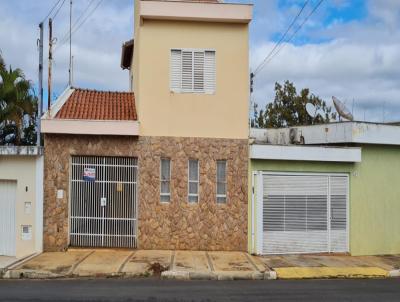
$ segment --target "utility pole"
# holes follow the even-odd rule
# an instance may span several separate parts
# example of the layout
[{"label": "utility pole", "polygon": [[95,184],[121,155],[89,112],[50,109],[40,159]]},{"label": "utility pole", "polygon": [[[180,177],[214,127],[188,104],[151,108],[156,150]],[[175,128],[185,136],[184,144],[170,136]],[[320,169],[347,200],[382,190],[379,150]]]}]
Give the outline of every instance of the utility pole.
[{"label": "utility pole", "polygon": [[37,146],[41,146],[41,119],[43,112],[43,31],[43,23],[42,21],[39,25],[40,32],[39,43],[39,71],[38,75],[39,79],[38,78],[39,88],[39,99],[38,109],[37,130]]},{"label": "utility pole", "polygon": [[71,57],[71,63],[72,61],[71,66],[71,85],[69,86],[73,86],[74,78],[74,56]]},{"label": "utility pole", "polygon": [[49,54],[48,61],[49,59],[48,66],[48,113],[50,114],[51,105],[52,85],[52,48],[53,44],[52,31],[52,20],[50,17],[49,22]]},{"label": "utility pole", "polygon": [[72,70],[71,72],[72,66],[72,0],[70,0],[70,13],[69,36],[69,85],[71,88],[72,84]]}]

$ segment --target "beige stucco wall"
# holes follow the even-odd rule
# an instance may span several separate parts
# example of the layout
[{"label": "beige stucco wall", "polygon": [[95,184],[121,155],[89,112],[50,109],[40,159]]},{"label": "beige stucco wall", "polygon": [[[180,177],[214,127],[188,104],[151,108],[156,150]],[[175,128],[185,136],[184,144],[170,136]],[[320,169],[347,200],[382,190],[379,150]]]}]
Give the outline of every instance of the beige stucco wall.
[{"label": "beige stucco wall", "polygon": [[[35,234],[39,234],[40,238],[42,231],[40,225],[37,228],[36,214],[37,202],[37,182],[36,180],[37,166],[41,166],[38,162],[39,158],[35,156],[0,156],[0,180],[12,180],[17,182],[16,195],[16,223],[15,227],[16,239],[16,257],[19,258],[29,255],[41,250],[41,246],[38,246],[38,242]],[[21,237],[21,225],[32,225],[32,239],[24,242]],[[30,214],[26,214],[24,207],[26,202],[31,202],[32,204]]]},{"label": "beige stucco wall", "polygon": [[[140,135],[147,136],[202,137],[219,138],[248,138],[248,103],[249,95],[248,24],[211,23],[207,22],[167,21],[145,20],[140,24],[136,13],[135,18],[135,44],[133,65],[134,87],[140,124]],[[216,91],[214,95],[198,94],[175,94],[170,91],[170,50],[174,48],[188,48],[211,49],[216,50]]]}]

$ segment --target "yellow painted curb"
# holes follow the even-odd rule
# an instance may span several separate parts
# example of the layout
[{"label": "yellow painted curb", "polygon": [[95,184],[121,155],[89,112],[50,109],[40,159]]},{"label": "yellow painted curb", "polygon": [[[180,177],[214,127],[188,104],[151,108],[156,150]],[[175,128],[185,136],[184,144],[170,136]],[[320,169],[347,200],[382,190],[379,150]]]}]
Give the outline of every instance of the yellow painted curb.
[{"label": "yellow painted curb", "polygon": [[274,268],[277,274],[277,279],[309,279],[314,278],[318,279],[327,278],[385,278],[389,276],[389,274],[387,271],[377,267],[283,267],[281,268]]}]

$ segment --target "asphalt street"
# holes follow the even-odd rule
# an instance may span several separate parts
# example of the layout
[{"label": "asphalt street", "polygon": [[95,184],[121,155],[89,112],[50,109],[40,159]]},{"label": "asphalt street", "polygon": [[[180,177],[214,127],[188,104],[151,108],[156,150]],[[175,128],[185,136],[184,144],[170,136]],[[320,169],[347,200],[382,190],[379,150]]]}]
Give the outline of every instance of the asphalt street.
[{"label": "asphalt street", "polygon": [[362,280],[305,280],[283,281],[278,280],[272,281],[176,281],[152,279],[107,279],[81,280],[0,280],[0,301],[149,301],[153,302],[162,301],[277,301],[400,301],[400,279]]}]

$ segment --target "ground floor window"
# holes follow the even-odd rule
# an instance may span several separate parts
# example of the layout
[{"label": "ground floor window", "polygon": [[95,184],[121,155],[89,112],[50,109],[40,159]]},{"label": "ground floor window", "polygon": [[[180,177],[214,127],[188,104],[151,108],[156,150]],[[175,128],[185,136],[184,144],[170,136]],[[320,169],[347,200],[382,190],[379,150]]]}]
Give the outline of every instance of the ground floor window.
[{"label": "ground floor window", "polygon": [[161,160],[160,169],[160,198],[161,202],[169,202],[170,200],[170,189],[171,169],[171,163],[170,159],[166,158],[162,158]]},{"label": "ground floor window", "polygon": [[199,198],[199,161],[194,159],[190,159],[188,165],[188,201],[191,203],[197,203]]},{"label": "ground floor window", "polygon": [[226,170],[227,164],[226,160],[218,160],[217,163],[217,180],[216,199],[217,203],[226,203],[227,197],[227,183]]}]

